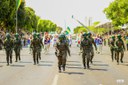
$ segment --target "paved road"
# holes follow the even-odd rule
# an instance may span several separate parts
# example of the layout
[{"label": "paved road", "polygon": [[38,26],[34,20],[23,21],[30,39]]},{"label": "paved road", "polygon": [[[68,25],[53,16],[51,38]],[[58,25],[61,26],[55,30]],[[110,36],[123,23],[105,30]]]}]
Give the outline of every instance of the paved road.
[{"label": "paved road", "polygon": [[[0,51],[0,85],[128,85],[128,52],[125,52],[124,61],[124,63],[119,65],[114,61],[115,62],[111,62],[109,47],[103,47],[103,54],[96,54],[95,52],[94,62],[91,66],[90,70],[84,69],[83,69],[81,56],[78,55],[79,49],[74,44],[73,47],[71,49],[71,57],[68,57],[67,62],[66,71],[61,73],[58,73],[57,64],[57,59],[55,55],[54,54],[54,49],[55,48],[51,47],[48,55],[44,55],[42,51],[42,58],[39,65],[33,65],[32,55],[30,53],[29,55],[29,50],[28,48],[24,48],[21,53],[22,61],[18,62],[13,62],[13,64],[9,66],[6,66],[5,53],[4,51]],[[15,57],[13,54],[13,61],[15,61]]]}]

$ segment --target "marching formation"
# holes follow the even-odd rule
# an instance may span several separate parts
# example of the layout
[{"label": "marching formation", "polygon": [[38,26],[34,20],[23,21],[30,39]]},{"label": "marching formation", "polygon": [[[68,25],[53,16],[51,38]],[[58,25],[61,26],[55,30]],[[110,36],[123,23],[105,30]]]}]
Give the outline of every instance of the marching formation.
[{"label": "marching formation", "polygon": [[[65,68],[68,54],[70,56],[71,56],[70,52],[70,48],[72,44],[72,40],[71,36],[69,37],[68,38],[65,34],[55,35],[55,36],[51,38],[48,34],[47,34],[42,38],[40,34],[40,33],[33,32],[32,35],[32,39],[28,42],[30,42],[30,46],[29,46],[31,53],[32,51],[34,65],[39,64],[39,62],[41,59],[41,53],[43,48],[44,50],[44,54],[46,54],[48,53],[51,41],[52,38],[53,41],[53,47],[55,47],[55,54],[58,60],[58,68],[59,72],[65,71]],[[102,52],[102,48],[103,42],[104,40],[104,44],[106,47],[106,40],[102,38],[99,36],[97,36],[97,38],[92,37],[92,33],[88,32],[89,33],[83,33],[80,37],[80,41],[77,41],[79,45],[77,45],[80,49],[80,54],[82,58],[82,61],[84,69],[89,69],[90,67],[90,63],[93,64],[94,52],[96,51],[96,53],[101,54]],[[21,37],[17,32],[14,36],[14,38],[8,33],[6,33],[6,37],[4,40],[0,39],[0,50],[2,50],[2,45],[4,48],[6,53],[6,57],[7,65],[8,67],[11,63],[12,65],[12,55],[14,49],[15,55],[15,62],[17,62],[21,60],[20,52],[21,52],[23,46],[22,43]],[[116,36],[112,35],[108,40],[108,46],[110,47],[112,63],[115,60],[119,66],[120,61],[122,64],[123,62],[124,53],[125,49],[125,45],[124,40],[123,40],[121,35],[119,34]],[[95,51],[94,50],[95,47]],[[79,50],[78,51],[79,53]]]}]

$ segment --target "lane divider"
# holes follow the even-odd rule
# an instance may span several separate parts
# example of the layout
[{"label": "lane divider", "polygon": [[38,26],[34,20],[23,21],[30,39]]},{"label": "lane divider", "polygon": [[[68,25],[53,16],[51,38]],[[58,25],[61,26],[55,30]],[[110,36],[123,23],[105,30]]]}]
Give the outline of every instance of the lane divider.
[{"label": "lane divider", "polygon": [[55,75],[52,85],[57,85],[57,83],[59,75]]}]

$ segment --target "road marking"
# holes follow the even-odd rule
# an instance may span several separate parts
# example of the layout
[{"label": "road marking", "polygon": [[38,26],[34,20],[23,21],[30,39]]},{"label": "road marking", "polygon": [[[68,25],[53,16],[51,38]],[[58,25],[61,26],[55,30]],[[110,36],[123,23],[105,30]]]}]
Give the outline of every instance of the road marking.
[{"label": "road marking", "polygon": [[52,85],[57,85],[57,83],[59,75],[55,75]]}]

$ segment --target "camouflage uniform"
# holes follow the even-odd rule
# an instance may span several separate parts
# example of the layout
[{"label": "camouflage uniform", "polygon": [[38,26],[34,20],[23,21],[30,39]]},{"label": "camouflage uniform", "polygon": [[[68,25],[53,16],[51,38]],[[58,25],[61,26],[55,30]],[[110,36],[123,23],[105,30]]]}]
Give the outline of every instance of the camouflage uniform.
[{"label": "camouflage uniform", "polygon": [[80,48],[82,51],[82,58],[84,69],[86,69],[86,64],[88,69],[89,67],[90,69],[89,62],[91,57],[90,53],[91,55],[91,49],[90,45],[92,44],[90,40],[87,38],[87,34],[85,34],[87,33],[83,34],[84,39],[81,41]]},{"label": "camouflage uniform", "polygon": [[123,63],[123,59],[124,53],[125,48],[123,40],[121,39],[121,35],[119,35],[117,36],[118,40],[116,41],[117,51],[117,64],[119,64],[119,55],[121,52],[121,58],[120,59],[121,63]]},{"label": "camouflage uniform", "polygon": [[0,39],[0,50],[2,50],[2,47],[3,43],[2,39]]},{"label": "camouflage uniform", "polygon": [[37,33],[37,37],[40,43],[41,44],[38,44],[40,48],[37,50],[39,50],[39,54],[38,54],[40,61],[41,59],[41,54],[43,43],[39,33]]},{"label": "camouflage uniform", "polygon": [[91,42],[90,48],[91,50],[91,57],[90,62],[93,63],[92,60],[94,56],[94,51],[93,46],[94,44],[96,51],[97,49],[97,47],[95,43],[93,38],[91,37],[91,33],[89,31],[88,36],[88,38]]},{"label": "camouflage uniform", "polygon": [[115,40],[115,36],[112,36],[110,40],[109,39],[109,43],[111,54],[112,62],[114,59],[114,55],[115,57],[115,61],[116,59],[116,53]]},{"label": "camouflage uniform", "polygon": [[38,55],[40,51],[39,51],[41,46],[40,43],[39,39],[35,38],[37,37],[36,33],[33,33],[33,38],[31,42],[30,47],[32,49],[33,57],[34,65],[35,65],[39,63],[39,55]]},{"label": "camouflage uniform", "polygon": [[68,45],[65,41],[65,36],[64,35],[60,35],[59,38],[59,42],[57,42],[55,48],[56,46],[57,53],[56,51],[56,55],[58,59],[58,68],[60,73],[61,71],[61,65],[63,67],[63,71],[65,71],[66,62],[67,54],[68,53],[70,57],[70,51]]},{"label": "camouflage uniform", "polygon": [[9,39],[11,38],[9,33],[7,33],[6,36],[6,38],[4,42],[4,46],[6,53],[6,57],[7,65],[9,65],[9,63],[12,63],[12,58],[13,46],[13,40]]},{"label": "camouflage uniform", "polygon": [[19,35],[20,34],[16,33],[14,43],[14,52],[15,50],[16,61],[14,62],[17,62],[19,58],[19,60],[21,60],[20,55],[20,51],[22,47],[22,43],[20,39],[19,40]]}]

